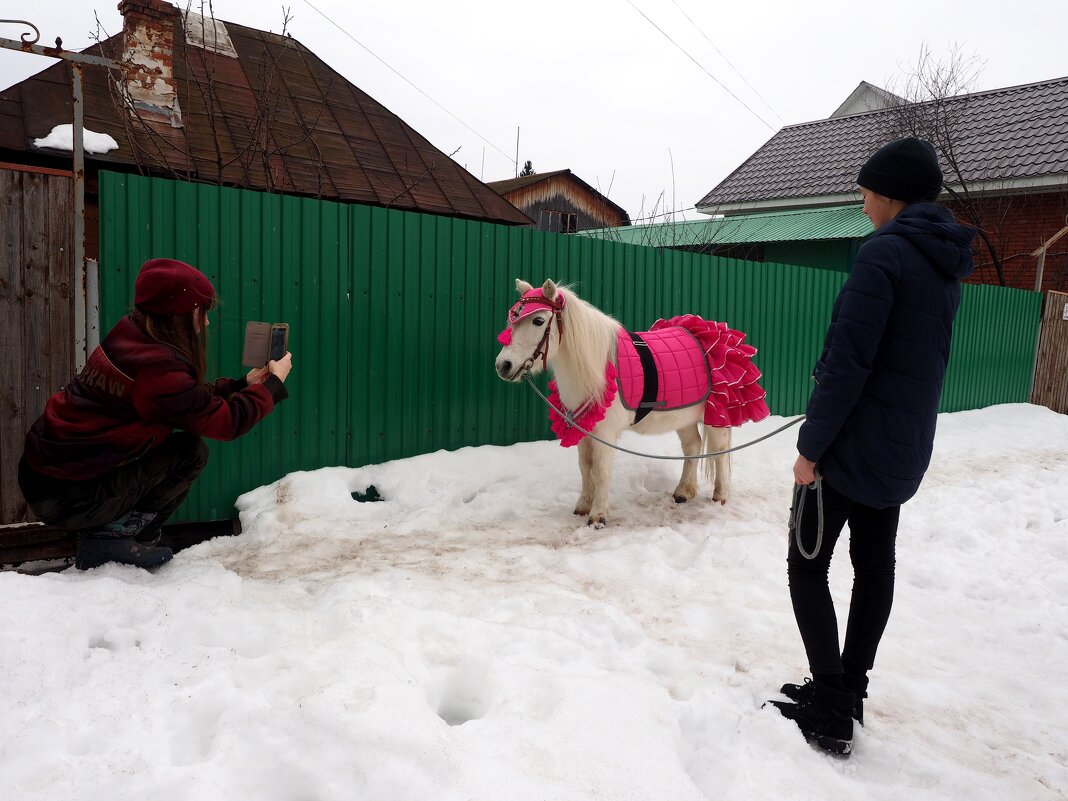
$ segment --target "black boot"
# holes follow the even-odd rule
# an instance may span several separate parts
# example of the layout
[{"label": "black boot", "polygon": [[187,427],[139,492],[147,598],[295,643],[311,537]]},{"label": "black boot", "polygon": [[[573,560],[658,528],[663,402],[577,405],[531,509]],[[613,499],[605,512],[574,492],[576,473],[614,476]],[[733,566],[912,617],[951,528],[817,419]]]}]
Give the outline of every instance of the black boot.
[{"label": "black boot", "polygon": [[122,537],[139,535],[157,516],[155,512],[145,512],[132,510],[120,518],[104,525],[98,534]]},{"label": "black boot", "polygon": [[135,538],[155,517],[155,513],[133,511],[97,530],[78,534],[75,564],[77,569],[84,570],[100,566],[108,562],[114,562],[146,568],[156,567],[170,560],[174,554],[170,548],[139,543]]},{"label": "black boot", "polygon": [[[853,690],[856,699],[852,716],[855,721],[863,726],[863,698],[868,696],[865,690],[867,683],[867,677],[863,677],[863,687],[848,674],[844,674],[843,681],[846,688]],[[800,685],[789,683],[782,685],[779,692],[786,696],[796,703],[809,700],[812,695],[814,682],[809,678],[805,678],[804,683]],[[771,702],[776,705],[782,702]]]},{"label": "black boot", "polygon": [[162,537],[162,525],[153,525],[147,526],[135,536],[136,541],[143,546],[153,546],[158,545]]},{"label": "black boot", "polygon": [[146,568],[156,567],[170,560],[174,554],[170,548],[141,545],[132,537],[101,536],[95,533],[78,534],[75,565],[78,570],[85,570],[97,567],[109,562],[114,562]]},{"label": "black boot", "polygon": [[846,672],[843,676],[843,683],[846,688],[853,691],[855,698],[854,719],[863,726],[863,699],[867,697],[868,676],[861,674],[857,674]]},{"label": "black boot", "polygon": [[856,698],[852,690],[835,688],[820,682],[810,682],[805,685],[795,685],[804,693],[797,703],[771,701],[783,716],[795,722],[806,739],[822,749],[835,754],[848,756],[852,750],[853,730],[853,714]]}]

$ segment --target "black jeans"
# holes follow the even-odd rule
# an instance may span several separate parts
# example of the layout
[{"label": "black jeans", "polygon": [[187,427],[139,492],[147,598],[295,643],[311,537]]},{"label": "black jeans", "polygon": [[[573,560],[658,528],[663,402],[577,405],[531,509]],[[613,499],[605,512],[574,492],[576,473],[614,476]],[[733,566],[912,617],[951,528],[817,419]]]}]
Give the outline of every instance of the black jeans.
[{"label": "black jeans", "polygon": [[183,501],[208,461],[208,448],[198,435],[176,430],[161,443],[138,459],[118,467],[98,477],[81,481],[58,479],[35,472],[21,459],[19,466],[19,482],[25,499],[36,516],[47,524],[70,530],[83,531],[91,530],[118,519],[133,510],[157,513],[149,528],[158,530]]},{"label": "black jeans", "polygon": [[[865,672],[873,667],[876,652],[890,614],[894,589],[895,548],[900,506],[877,509],[854,502],[834,489],[824,480],[822,485],[824,522],[822,546],[813,559],[807,559],[798,548],[797,533],[805,552],[811,555],[816,546],[818,529],[817,490],[803,487],[803,512],[790,534],[788,573],[792,605],[812,674],[842,674],[846,664],[850,673]],[[828,583],[828,571],[835,544],[846,522],[850,528],[849,555],[855,572],[844,644],[840,651],[837,621]],[[799,495],[795,490],[794,503],[798,504]]]}]

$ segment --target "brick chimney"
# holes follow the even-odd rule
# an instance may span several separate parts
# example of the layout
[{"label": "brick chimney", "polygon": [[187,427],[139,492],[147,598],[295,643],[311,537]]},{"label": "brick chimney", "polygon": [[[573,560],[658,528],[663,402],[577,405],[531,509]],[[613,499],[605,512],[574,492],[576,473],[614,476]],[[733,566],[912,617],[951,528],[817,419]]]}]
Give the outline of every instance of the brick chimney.
[{"label": "brick chimney", "polygon": [[162,0],[122,0],[117,6],[124,19],[122,61],[126,67],[124,93],[132,114],[144,120],[166,122],[176,128],[183,127],[173,64],[175,25],[179,18],[178,8]]}]

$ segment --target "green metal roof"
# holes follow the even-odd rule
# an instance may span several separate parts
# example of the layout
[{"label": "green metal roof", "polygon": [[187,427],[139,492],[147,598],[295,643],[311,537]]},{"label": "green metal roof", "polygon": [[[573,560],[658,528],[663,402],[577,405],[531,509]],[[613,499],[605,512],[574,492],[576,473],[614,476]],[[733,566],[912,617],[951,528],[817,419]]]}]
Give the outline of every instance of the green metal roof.
[{"label": "green metal roof", "polygon": [[637,225],[585,230],[576,234],[620,242],[657,247],[690,247],[713,244],[720,245],[771,242],[865,238],[874,230],[871,221],[862,213],[862,204],[807,210],[791,210],[709,218],[704,220]]}]

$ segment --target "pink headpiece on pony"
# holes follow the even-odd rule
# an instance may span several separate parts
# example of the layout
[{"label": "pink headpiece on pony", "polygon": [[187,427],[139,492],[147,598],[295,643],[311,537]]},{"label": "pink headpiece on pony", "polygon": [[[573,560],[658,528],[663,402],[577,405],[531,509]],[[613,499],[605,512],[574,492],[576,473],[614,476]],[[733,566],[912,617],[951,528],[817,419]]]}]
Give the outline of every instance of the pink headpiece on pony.
[{"label": "pink headpiece on pony", "polygon": [[566,302],[565,295],[558,291],[555,300],[546,299],[542,288],[532,288],[523,294],[520,299],[511,308],[508,314],[508,326],[498,335],[498,342],[504,346],[510,345],[514,325],[544,307],[550,308],[554,314],[562,310]]},{"label": "pink headpiece on pony", "polygon": [[511,307],[508,316],[509,325],[513,325],[538,311],[540,307],[548,307],[558,312],[565,306],[565,297],[561,291],[557,293],[556,299],[552,300],[546,298],[542,288],[532,288],[523,294],[520,300]]}]

